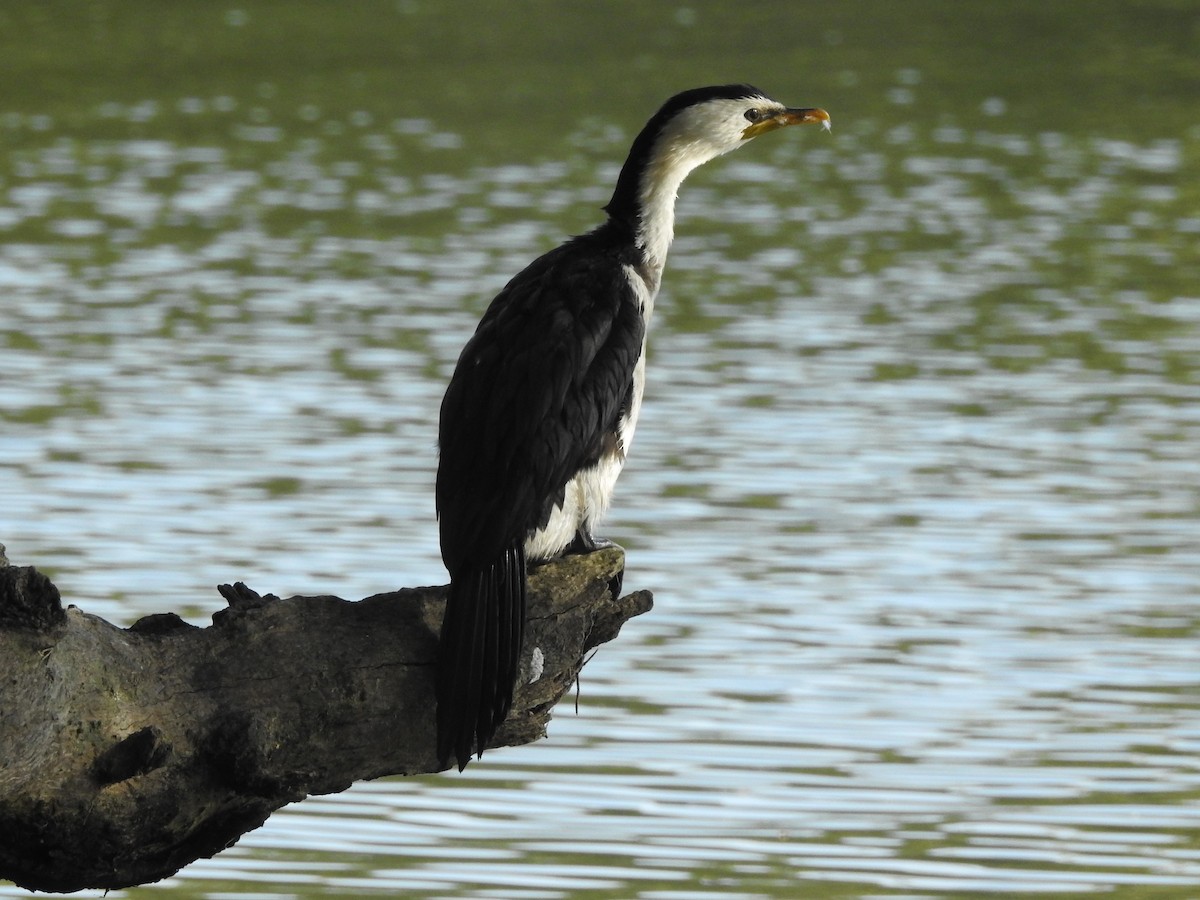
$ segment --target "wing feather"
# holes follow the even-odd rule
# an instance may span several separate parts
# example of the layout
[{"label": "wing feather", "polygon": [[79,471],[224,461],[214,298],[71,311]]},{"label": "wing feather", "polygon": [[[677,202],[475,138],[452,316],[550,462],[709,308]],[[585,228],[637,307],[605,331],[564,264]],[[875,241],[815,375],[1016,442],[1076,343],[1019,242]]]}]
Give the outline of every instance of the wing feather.
[{"label": "wing feather", "polygon": [[577,252],[587,247],[582,237],[538,259],[509,283],[493,302],[461,355],[442,405],[437,500],[444,557],[452,572],[458,562],[490,560],[512,541],[523,539],[545,523],[573,474],[597,462],[626,405],[644,334],[644,325],[624,262],[617,254]]}]

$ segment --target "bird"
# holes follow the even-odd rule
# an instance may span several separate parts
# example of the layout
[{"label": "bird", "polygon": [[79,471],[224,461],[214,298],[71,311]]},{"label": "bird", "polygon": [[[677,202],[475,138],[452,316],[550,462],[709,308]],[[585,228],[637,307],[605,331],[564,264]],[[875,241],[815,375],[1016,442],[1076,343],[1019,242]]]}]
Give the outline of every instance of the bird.
[{"label": "bird", "polygon": [[646,335],[674,231],[674,206],[681,183],[694,168],[772,130],[810,122],[830,129],[829,113],[819,108],[790,108],[749,84],[729,84],[688,89],[669,98],[638,133],[620,171],[602,224],[539,256],[497,293],[459,356],[440,408],[435,494],[441,553],[450,577],[435,672],[438,763],[446,769],[452,756],[460,771],[485,749],[510,710],[523,647],[527,565],[571,552],[587,552],[608,544],[593,532],[606,511],[637,426],[645,382]]}]

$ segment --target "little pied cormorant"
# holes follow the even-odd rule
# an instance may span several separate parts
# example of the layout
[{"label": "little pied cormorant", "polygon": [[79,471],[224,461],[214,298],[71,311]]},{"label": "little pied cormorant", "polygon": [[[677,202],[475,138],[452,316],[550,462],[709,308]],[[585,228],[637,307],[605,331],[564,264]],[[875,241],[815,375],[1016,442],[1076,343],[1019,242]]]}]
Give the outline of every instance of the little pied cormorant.
[{"label": "little pied cormorant", "polygon": [[509,711],[522,650],[527,561],[549,559],[567,550],[594,550],[593,528],[606,510],[634,433],[643,394],[647,328],[673,234],[674,206],[679,186],[691,170],[763,133],[791,124],[831,122],[824,109],[790,109],[747,84],[690,89],[669,99],[635,138],[600,226],[539,257],[515,277],[494,298],[460,357],[441,406],[436,497],[442,553],[451,581],[441,632],[437,673],[437,755],[442,766],[453,756],[462,770],[476,750],[480,755]]}]

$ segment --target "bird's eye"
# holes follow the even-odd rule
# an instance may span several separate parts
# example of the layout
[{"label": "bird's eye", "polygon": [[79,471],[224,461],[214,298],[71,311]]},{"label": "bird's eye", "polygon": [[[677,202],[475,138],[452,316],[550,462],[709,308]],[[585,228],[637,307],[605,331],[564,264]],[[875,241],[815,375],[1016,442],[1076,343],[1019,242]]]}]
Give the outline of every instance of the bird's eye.
[{"label": "bird's eye", "polygon": [[752,123],[758,122],[763,116],[762,112],[754,107],[746,111],[744,115],[747,120]]}]

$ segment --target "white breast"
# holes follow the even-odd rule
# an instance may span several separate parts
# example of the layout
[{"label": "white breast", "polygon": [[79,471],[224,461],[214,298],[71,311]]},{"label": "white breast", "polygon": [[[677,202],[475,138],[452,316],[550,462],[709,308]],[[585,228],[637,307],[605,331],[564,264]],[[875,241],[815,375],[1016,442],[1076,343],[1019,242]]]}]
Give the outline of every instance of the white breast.
[{"label": "white breast", "polygon": [[[592,535],[608,510],[615,487],[630,448],[640,413],[645,383],[646,337],[645,332],[633,376],[633,383],[629,408],[618,424],[619,451],[601,458],[597,465],[580,471],[567,484],[562,506],[553,510],[547,525],[526,540],[525,551],[528,560],[548,559],[558,555],[570,544],[581,529]],[[625,270],[632,286],[648,330],[661,270],[658,266],[650,274],[655,283],[649,285],[635,268],[626,266]]]}]

